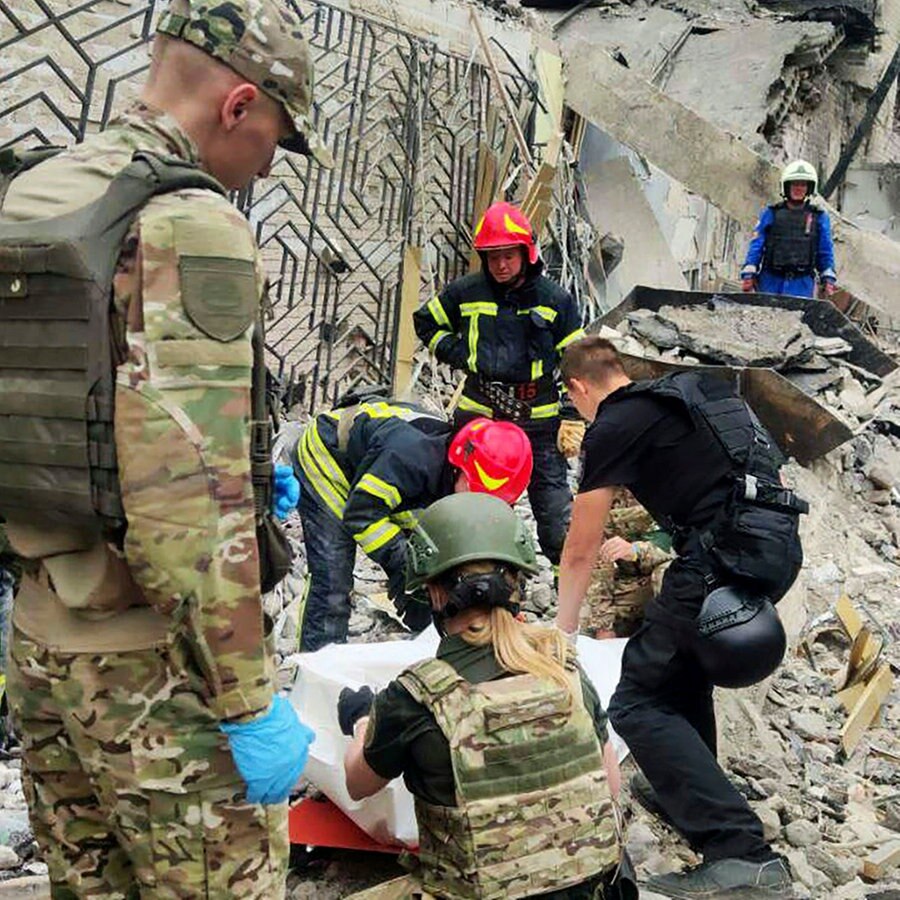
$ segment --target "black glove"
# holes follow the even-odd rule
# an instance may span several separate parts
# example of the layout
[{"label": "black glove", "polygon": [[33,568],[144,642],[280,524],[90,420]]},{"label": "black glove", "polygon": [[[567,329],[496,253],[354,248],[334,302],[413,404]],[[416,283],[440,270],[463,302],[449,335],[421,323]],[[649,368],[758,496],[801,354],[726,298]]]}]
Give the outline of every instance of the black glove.
[{"label": "black glove", "polygon": [[337,707],[338,719],[342,733],[347,736],[352,736],[354,727],[359,719],[368,715],[374,701],[374,694],[370,687],[364,686],[355,691],[349,688],[344,688],[340,693]]},{"label": "black glove", "polygon": [[427,596],[417,591],[403,594],[394,601],[403,624],[413,633],[419,633],[429,626],[432,620],[431,606],[427,600]]},{"label": "black glove", "polygon": [[394,540],[394,542],[374,559],[384,570],[388,578],[388,596],[396,602],[400,601],[405,591],[406,581],[406,540]]}]

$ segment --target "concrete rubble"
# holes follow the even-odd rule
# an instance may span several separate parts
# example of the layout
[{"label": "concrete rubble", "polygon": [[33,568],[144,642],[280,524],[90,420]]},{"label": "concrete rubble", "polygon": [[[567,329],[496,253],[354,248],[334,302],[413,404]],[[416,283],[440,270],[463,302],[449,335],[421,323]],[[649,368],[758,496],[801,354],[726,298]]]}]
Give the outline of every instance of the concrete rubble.
[{"label": "concrete rubble", "polygon": [[776,306],[739,304],[722,295],[714,295],[704,303],[693,306],[663,307],[658,310],[637,309],[628,313],[616,327],[617,334],[611,335],[621,350],[647,358],[656,358],[693,364],[721,364],[733,366],[771,367],[855,430],[866,423],[875,430],[900,434],[900,378],[890,373],[882,377],[848,361],[853,348],[849,342],[839,336],[816,335],[804,322],[800,311]]},{"label": "concrete rubble", "polygon": [[[898,243],[897,121],[883,120],[836,201],[848,218],[834,211],[840,285],[875,312],[860,330],[811,316],[801,303],[751,302],[729,293],[749,228],[761,206],[777,198],[779,164],[812,148],[823,175],[835,164],[848,130],[900,37],[900,0],[603,0],[570,19],[554,36],[566,66],[565,103],[587,123],[587,137],[562,149],[566,199],[557,203],[545,243],[554,265],[586,292],[586,305],[607,314],[637,286],[706,290],[704,302],[636,304],[609,320],[605,331],[624,352],[650,362],[772,369],[841,426],[826,451],[786,466],[786,478],[812,508],[802,521],[805,561],[798,582],[778,607],[791,641],[784,664],[770,680],[747,690],[718,692],[721,758],[729,775],[759,814],[767,836],[792,865],[798,899],[893,900],[900,896],[900,872],[890,852],[900,841],[900,699],[893,683],[847,751],[846,728],[853,711],[840,698],[855,641],[838,611],[848,601],[878,643],[878,664],[900,673],[900,374],[894,318],[900,318],[900,247]],[[568,3],[537,0],[486,0],[481,4],[349,0],[345,6],[474,54],[468,29],[468,6],[497,23],[499,39],[521,63],[533,31],[546,43]],[[48,897],[46,871],[27,821],[17,747],[9,742],[0,751],[0,897]],[[289,898],[336,899],[398,873],[393,856],[300,849],[289,882]],[[264,602],[274,620],[281,684],[289,685],[295,675],[297,636],[307,578],[300,522],[295,514],[286,524],[295,552],[294,571]],[[700,861],[674,833],[629,799],[626,780],[627,846],[640,876],[678,869]],[[392,615],[382,572],[359,554],[349,640],[359,642],[406,639],[405,630]],[[406,395],[435,409],[446,409],[455,379],[421,348],[413,354]],[[550,566],[546,560],[529,587],[524,609],[528,620],[551,622],[557,609]],[[532,523],[526,499],[517,508]],[[291,412],[301,428],[306,413]]]}]

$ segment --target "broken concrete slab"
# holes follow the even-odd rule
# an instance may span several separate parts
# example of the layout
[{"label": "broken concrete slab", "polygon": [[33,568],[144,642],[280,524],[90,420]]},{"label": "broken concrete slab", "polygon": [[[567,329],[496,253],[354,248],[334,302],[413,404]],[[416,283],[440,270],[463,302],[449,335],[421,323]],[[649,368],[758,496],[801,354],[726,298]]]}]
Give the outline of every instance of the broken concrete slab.
[{"label": "broken concrete slab", "polygon": [[830,22],[841,25],[845,28],[848,38],[855,43],[870,42],[874,39],[879,29],[877,21],[878,11],[878,0],[759,0],[761,5],[777,13],[804,21]]},{"label": "broken concrete slab", "polygon": [[815,334],[803,323],[801,311],[734,303],[723,297],[714,297],[705,303],[688,306],[663,306],[651,317],[642,317],[631,323],[632,330],[657,346],[667,348],[677,347],[694,354],[704,360],[739,366],[760,366],[778,369],[787,368],[811,355]]},{"label": "broken concrete slab", "polygon": [[[783,95],[789,82],[784,75],[786,59],[812,47],[827,44],[836,32],[833,26],[822,23],[757,21],[704,34],[691,34],[672,63],[671,72],[663,86],[666,94],[720,127],[734,134],[754,135],[765,126],[777,99]],[[722,78],[722,72],[740,71],[740,78]],[[766,47],[766,53],[759,53],[759,47]],[[794,95],[797,85],[790,81]]]},{"label": "broken concrete slab", "polygon": [[624,301],[601,318],[598,323],[614,328],[630,313],[636,310],[658,311],[665,306],[694,306],[703,305],[718,298],[725,299],[730,303],[749,306],[773,307],[800,312],[803,321],[817,337],[830,339],[839,338],[851,346],[845,357],[850,363],[878,376],[885,376],[898,368],[897,363],[864,335],[853,323],[828,302],[803,298],[762,294],[718,294],[696,291],[679,291],[646,286],[642,284],[636,286]]},{"label": "broken concrete slab", "polygon": [[632,70],[650,80],[668,56],[672,48],[676,47],[686,29],[690,30],[691,24],[685,16],[676,10],[655,6],[642,11],[640,16],[628,15],[622,16],[610,15],[606,10],[592,10],[581,16],[576,27],[569,26],[557,35],[557,40],[565,52],[586,40],[597,49],[603,48],[612,54],[620,54]]},{"label": "broken concrete slab", "polygon": [[590,167],[585,173],[586,203],[590,220],[615,233],[624,246],[620,262],[601,288],[605,291],[607,305],[615,305],[640,282],[647,281],[676,289],[685,289],[687,285],[683,273],[673,258],[667,242],[636,178],[628,159],[620,157]]},{"label": "broken concrete slab", "polygon": [[[687,188],[703,196],[747,227],[753,224],[760,208],[779,196],[779,170],[743,144],[736,136],[729,134],[670,97],[580,37],[567,45],[567,103],[579,114],[648,159]],[[830,209],[841,283],[871,307],[889,316],[900,317],[900,245],[888,238],[855,227]]]}]

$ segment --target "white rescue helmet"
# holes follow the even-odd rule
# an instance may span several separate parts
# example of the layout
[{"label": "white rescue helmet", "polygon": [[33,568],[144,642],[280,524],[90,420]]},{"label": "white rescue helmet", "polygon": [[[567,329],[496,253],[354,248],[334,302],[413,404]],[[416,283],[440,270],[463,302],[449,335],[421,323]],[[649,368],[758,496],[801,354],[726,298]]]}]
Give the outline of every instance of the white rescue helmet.
[{"label": "white rescue helmet", "polygon": [[815,167],[807,161],[802,159],[798,159],[786,164],[781,173],[781,185],[783,197],[787,198],[789,194],[789,183],[797,181],[807,182],[809,186],[807,192],[808,197],[816,194],[818,183],[818,177]]}]

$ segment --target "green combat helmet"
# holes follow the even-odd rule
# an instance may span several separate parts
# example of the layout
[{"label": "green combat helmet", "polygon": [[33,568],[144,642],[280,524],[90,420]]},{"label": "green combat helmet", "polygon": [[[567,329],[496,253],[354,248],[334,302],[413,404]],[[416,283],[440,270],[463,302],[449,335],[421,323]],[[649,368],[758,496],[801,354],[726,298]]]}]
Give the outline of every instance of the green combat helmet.
[{"label": "green combat helmet", "polygon": [[409,537],[407,547],[407,587],[412,590],[457,566],[467,562],[486,560],[508,563],[519,570],[534,574],[538,569],[534,544],[526,525],[504,501],[484,493],[463,492],[451,495],[436,501],[421,514],[417,525]]}]

